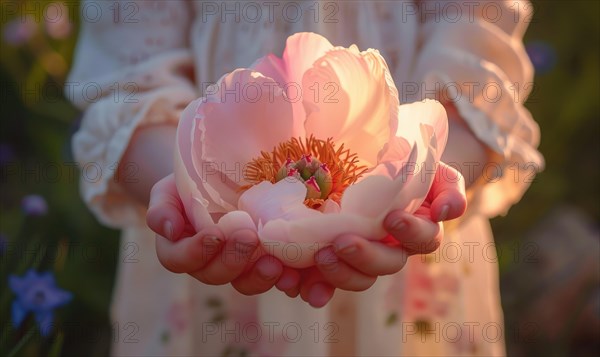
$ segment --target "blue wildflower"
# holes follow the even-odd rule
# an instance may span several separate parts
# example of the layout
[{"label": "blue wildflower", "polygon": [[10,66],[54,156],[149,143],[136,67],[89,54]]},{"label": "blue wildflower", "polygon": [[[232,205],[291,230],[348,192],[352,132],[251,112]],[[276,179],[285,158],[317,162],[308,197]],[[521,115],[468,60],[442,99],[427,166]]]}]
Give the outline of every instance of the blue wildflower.
[{"label": "blue wildflower", "polygon": [[12,307],[12,322],[14,327],[18,328],[22,323],[29,312],[32,312],[40,330],[41,336],[47,336],[51,331],[54,318],[54,309],[66,304],[72,299],[72,293],[61,289],[57,286],[52,272],[38,273],[31,269],[21,278],[14,275],[9,275],[9,288],[16,294],[16,298],[13,302]]},{"label": "blue wildflower", "polygon": [[0,165],[6,165],[14,161],[15,159],[15,154],[13,149],[9,144],[5,143],[0,143]]},{"label": "blue wildflower", "polygon": [[21,206],[23,211],[26,215],[37,216],[42,216],[46,214],[48,210],[48,207],[46,201],[42,196],[33,194],[24,197],[21,202]]},{"label": "blue wildflower", "polygon": [[526,51],[529,56],[532,63],[535,69],[538,74],[543,74],[548,72],[554,68],[557,62],[557,57],[556,50],[549,44],[545,42],[538,41],[526,44]]}]

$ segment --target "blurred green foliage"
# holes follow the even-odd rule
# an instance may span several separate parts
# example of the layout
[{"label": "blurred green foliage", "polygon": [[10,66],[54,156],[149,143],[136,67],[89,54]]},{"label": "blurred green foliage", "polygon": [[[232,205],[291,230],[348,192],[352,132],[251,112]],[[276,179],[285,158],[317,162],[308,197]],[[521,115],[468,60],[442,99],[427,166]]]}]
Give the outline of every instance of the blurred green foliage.
[{"label": "blurred green foliage", "polygon": [[[41,17],[34,14],[34,27],[28,39],[21,44],[7,43],[7,26],[15,19],[9,7],[17,3],[39,3],[41,8],[51,1],[23,1],[3,1],[1,24],[3,31],[0,53],[1,59],[0,143],[3,156],[0,198],[0,231],[8,241],[1,256],[2,304],[2,349],[15,343],[26,334],[33,322],[15,331],[10,325],[10,313],[7,302],[13,298],[5,283],[9,274],[21,274],[29,267],[55,271],[59,286],[74,293],[75,299],[58,313],[58,328],[50,339],[43,339],[38,333],[26,343],[21,353],[30,355],[49,354],[53,341],[61,338],[63,355],[106,355],[112,338],[108,312],[119,248],[118,233],[99,225],[83,204],[79,196],[77,179],[80,175],[73,171],[69,141],[79,114],[61,94],[74,49],[78,24],[77,15],[69,19],[72,27],[67,35],[51,36]],[[523,238],[530,227],[556,205],[566,204],[578,207],[597,222],[600,215],[598,196],[599,168],[600,54],[599,3],[594,1],[535,1],[536,12],[525,38],[525,44],[542,41],[556,51],[557,65],[545,74],[537,75],[534,93],[527,104],[542,130],[541,151],[546,159],[546,170],[539,175],[521,202],[512,208],[508,216],[494,219],[492,223],[500,249],[508,247]],[[20,209],[21,198],[33,193],[43,196],[50,206],[44,217],[26,217]],[[49,164],[56,165],[61,176],[55,180],[40,174]],[[511,260],[502,259],[501,271],[510,270]],[[73,14],[78,14],[78,3],[69,1]]]},{"label": "blurred green foliage", "polygon": [[598,185],[600,178],[599,152],[600,114],[600,50],[599,3],[594,1],[572,1],[567,4],[557,1],[538,1],[533,3],[536,11],[525,37],[524,44],[540,41],[547,43],[556,51],[557,64],[550,72],[536,75],[534,90],[526,105],[541,128],[541,143],[539,149],[546,159],[546,168],[535,180],[521,202],[514,206],[506,218],[501,217],[492,221],[496,239],[501,241],[520,238],[532,224],[560,202],[580,207],[597,222],[600,217],[600,204],[598,198]]},{"label": "blurred green foliage", "polygon": [[[58,327],[50,338],[44,339],[36,332],[20,352],[25,355],[46,355],[52,353],[53,341],[64,338],[61,351],[53,354],[103,356],[108,354],[112,330],[107,314],[113,286],[119,244],[118,233],[99,225],[80,199],[78,188],[79,173],[75,168],[68,143],[79,113],[61,94],[75,45],[78,22],[77,16],[70,17],[72,29],[65,38],[54,38],[47,33],[42,15],[31,13],[35,29],[23,35],[30,36],[23,44],[7,44],[7,24],[21,15],[9,17],[16,2],[3,2],[1,16],[2,32],[0,78],[2,84],[0,106],[0,141],[3,159],[0,198],[0,231],[8,241],[1,256],[2,304],[2,345],[0,355],[6,355],[9,347],[15,345],[27,332],[34,323],[30,317],[20,329],[13,330],[10,323],[10,311],[6,301],[13,297],[6,283],[9,274],[22,275],[29,266],[42,270],[54,270],[59,286],[72,292],[75,298],[69,305],[58,310],[56,323]],[[39,194],[47,200],[49,208],[45,217],[26,217],[21,208],[21,199],[28,194]],[[43,9],[48,2],[29,1]],[[77,2],[69,1],[68,5],[75,6],[73,13],[78,14]]]}]

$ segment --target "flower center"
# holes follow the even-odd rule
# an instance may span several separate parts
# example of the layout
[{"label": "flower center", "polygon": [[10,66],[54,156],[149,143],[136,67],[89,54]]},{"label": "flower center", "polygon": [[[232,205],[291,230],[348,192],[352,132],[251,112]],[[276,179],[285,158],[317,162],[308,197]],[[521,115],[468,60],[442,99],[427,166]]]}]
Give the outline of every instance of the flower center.
[{"label": "flower center", "polygon": [[311,208],[318,209],[326,199],[331,199],[339,203],[343,193],[347,187],[354,183],[367,171],[367,167],[359,164],[359,160],[357,155],[344,148],[343,143],[337,150],[331,138],[326,140],[318,140],[311,135],[308,139],[294,138],[280,144],[270,152],[261,152],[260,157],[253,159],[245,168],[245,178],[251,184],[241,188],[245,190],[263,181],[269,181],[273,183],[292,177],[305,184],[307,192],[304,204]]},{"label": "flower center", "polygon": [[38,305],[42,305],[45,302],[46,298],[45,294],[43,291],[39,290],[35,292],[33,299],[34,304]]}]

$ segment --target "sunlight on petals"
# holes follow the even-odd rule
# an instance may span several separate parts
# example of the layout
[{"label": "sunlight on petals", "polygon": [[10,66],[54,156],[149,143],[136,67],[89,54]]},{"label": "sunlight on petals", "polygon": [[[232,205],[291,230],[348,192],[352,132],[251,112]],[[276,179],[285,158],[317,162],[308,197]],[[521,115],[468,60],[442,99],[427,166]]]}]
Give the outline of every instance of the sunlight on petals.
[{"label": "sunlight on petals", "polygon": [[[283,58],[270,55],[257,60],[251,69],[238,69],[222,77],[217,84],[207,89],[207,95],[191,104],[183,114],[178,129],[175,171],[177,187],[189,219],[197,230],[214,223],[210,214],[225,213],[217,223],[226,236],[240,229],[255,229],[264,249],[290,267],[305,268],[314,265],[314,254],[342,234],[354,234],[374,241],[384,238],[383,220],[390,211],[399,209],[412,213],[420,207],[429,192],[448,134],[447,116],[443,106],[434,99],[400,106],[398,93],[385,62],[378,51],[370,49],[362,52],[354,45],[349,48],[334,47],[323,37],[313,33],[302,33],[289,37]],[[285,86],[302,80],[302,101],[293,101]]]},{"label": "sunlight on petals", "polygon": [[312,68],[307,71],[303,79],[304,104],[307,109],[306,133],[317,133],[324,137],[331,137],[352,147],[366,163],[374,164],[379,151],[387,141],[391,131],[396,129],[397,108],[399,104],[397,92],[389,75],[389,71],[385,62],[378,51],[372,50],[361,52],[354,45],[352,49],[336,48],[317,60]]}]

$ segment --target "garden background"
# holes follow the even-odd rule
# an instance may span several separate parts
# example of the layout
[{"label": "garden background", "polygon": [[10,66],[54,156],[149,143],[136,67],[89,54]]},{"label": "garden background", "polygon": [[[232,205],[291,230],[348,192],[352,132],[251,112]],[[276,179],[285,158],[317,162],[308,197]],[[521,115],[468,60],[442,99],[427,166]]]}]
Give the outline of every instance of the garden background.
[{"label": "garden background", "polygon": [[[111,325],[108,319],[108,310],[119,251],[129,247],[119,247],[118,233],[97,223],[80,199],[77,181],[81,174],[74,165],[69,142],[81,114],[64,98],[62,90],[71,62],[78,29],[79,3],[71,1],[64,2],[3,0],[1,6],[0,131],[0,276],[1,356],[12,350],[19,355],[77,355],[102,356],[107,355],[111,339],[123,339],[127,326]],[[600,216],[599,193],[600,107],[600,4],[595,1],[533,1],[535,13],[524,41],[536,69],[534,92],[526,105],[540,125],[542,133],[540,150],[546,158],[546,168],[536,178],[523,200],[512,208],[508,216],[492,220],[500,261],[502,300],[506,318],[506,338],[509,355],[593,355],[600,350],[600,246],[598,224]],[[52,271],[59,287],[72,293],[72,299],[56,311],[53,331],[46,337],[39,334],[31,315],[17,328],[11,322],[11,303],[16,297],[8,287],[9,274],[23,275],[29,268]],[[67,21],[49,21],[41,14],[49,5],[58,6],[72,14]],[[14,11],[15,6],[29,9],[26,16]]]}]

